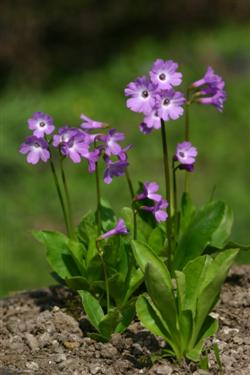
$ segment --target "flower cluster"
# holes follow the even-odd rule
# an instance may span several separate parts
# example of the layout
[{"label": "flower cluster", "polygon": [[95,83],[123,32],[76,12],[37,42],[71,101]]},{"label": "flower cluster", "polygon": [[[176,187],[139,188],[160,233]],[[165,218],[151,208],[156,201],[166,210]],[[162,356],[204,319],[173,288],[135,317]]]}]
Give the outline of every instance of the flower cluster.
[{"label": "flower cluster", "polygon": [[221,112],[223,109],[224,102],[226,98],[226,96],[224,88],[225,84],[223,80],[219,75],[215,74],[213,69],[209,66],[203,78],[194,82],[191,87],[195,88],[199,88],[196,102],[207,105],[211,105],[215,106],[217,110]]},{"label": "flower cluster", "polygon": [[[83,114],[80,117],[83,121],[79,128],[66,126],[59,128],[56,133],[52,135],[55,129],[52,117],[42,112],[36,112],[31,119],[28,120],[29,129],[33,130],[33,135],[27,138],[20,148],[20,152],[27,155],[27,163],[36,164],[40,161],[47,162],[51,156],[51,152],[50,145],[59,150],[61,157],[67,157],[74,163],[80,163],[83,159],[87,159],[89,173],[93,173],[96,168],[96,164],[102,156],[105,163],[104,178],[104,182],[108,184],[111,183],[114,176],[122,176],[128,166],[127,151],[132,147],[129,145],[124,148],[119,143],[125,139],[124,134],[119,132],[115,129],[110,129],[106,134],[102,133],[92,133],[96,130],[100,131],[108,126],[100,121],[95,121]],[[50,134],[51,138],[47,138]]]},{"label": "flower cluster", "polygon": [[184,95],[180,92],[174,90],[173,87],[181,84],[182,80],[182,74],[176,71],[178,67],[178,64],[171,60],[165,61],[161,59],[157,59],[154,63],[149,73],[149,77],[143,76],[128,84],[125,90],[125,96],[129,97],[127,101],[127,107],[135,112],[144,113],[144,119],[140,126],[140,130],[145,134],[149,133],[154,129],[159,129],[161,126],[161,120],[166,121],[175,120],[182,116],[184,111],[183,106],[185,102]]},{"label": "flower cluster", "polygon": [[148,204],[146,205],[141,206],[140,209],[142,209],[146,211],[152,212],[157,222],[159,222],[166,221],[168,216],[166,210],[168,206],[168,202],[159,194],[157,192],[159,189],[159,185],[155,182],[145,182],[143,186],[143,192],[137,195],[135,198],[136,201],[145,200],[147,200]]}]

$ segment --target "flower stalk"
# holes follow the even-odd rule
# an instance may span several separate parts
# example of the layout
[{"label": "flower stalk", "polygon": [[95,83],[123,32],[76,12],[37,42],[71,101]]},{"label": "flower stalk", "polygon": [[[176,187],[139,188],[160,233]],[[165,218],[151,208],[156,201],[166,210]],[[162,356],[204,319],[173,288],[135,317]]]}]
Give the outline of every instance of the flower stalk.
[{"label": "flower stalk", "polygon": [[168,219],[166,222],[166,228],[168,240],[167,255],[167,262],[169,270],[170,272],[171,270],[171,264],[172,248],[171,244],[172,238],[172,231],[171,210],[171,187],[170,180],[169,163],[168,152],[167,139],[166,134],[165,123],[163,119],[161,119],[161,134],[162,142],[163,158],[163,162],[165,181],[166,199],[168,202],[167,212],[168,214]]},{"label": "flower stalk", "polygon": [[137,238],[137,210],[133,208],[133,203],[135,196],[135,194],[131,178],[128,171],[128,169],[127,167],[125,174],[128,185],[129,190],[131,197],[131,206],[133,214],[133,239],[136,240]]},{"label": "flower stalk", "polygon": [[98,162],[96,162],[95,173],[96,186],[96,190],[97,208],[97,219],[98,233],[100,236],[101,232],[101,193],[100,186],[99,169]]}]

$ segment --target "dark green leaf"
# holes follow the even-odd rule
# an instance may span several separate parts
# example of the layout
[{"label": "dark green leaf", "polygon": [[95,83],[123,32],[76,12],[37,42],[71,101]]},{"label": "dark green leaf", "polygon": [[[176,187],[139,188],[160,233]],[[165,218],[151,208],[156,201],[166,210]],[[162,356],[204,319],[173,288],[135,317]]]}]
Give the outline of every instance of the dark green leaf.
[{"label": "dark green leaf", "polygon": [[54,271],[63,279],[67,277],[75,276],[80,274],[70,252],[68,245],[69,243],[69,238],[62,233],[58,232],[46,231],[36,231],[38,232],[33,232],[33,234],[37,240],[41,242],[46,246],[47,250],[47,259],[49,264]]},{"label": "dark green leaf", "polygon": [[101,321],[104,317],[104,314],[102,308],[97,299],[92,296],[89,292],[82,290],[78,292],[81,297],[84,309],[87,316],[91,323],[96,329],[98,332],[99,330],[99,325]]},{"label": "dark green leaf", "polygon": [[154,250],[156,254],[160,256],[163,255],[164,250],[165,250],[164,246],[165,238],[166,238],[165,234],[158,225],[157,227],[152,230],[149,236],[148,241],[148,245]]},{"label": "dark green leaf", "polygon": [[74,290],[89,290],[89,284],[87,279],[83,277],[79,276],[75,276],[73,277],[64,279],[68,287]]},{"label": "dark green leaf", "polygon": [[201,209],[197,212],[195,216],[191,221],[181,237],[174,255],[173,268],[181,270],[189,260],[193,259],[202,254],[202,253],[211,240],[213,233],[217,230],[223,219],[226,205],[222,202],[213,202],[207,204]]},{"label": "dark green leaf", "polygon": [[135,314],[135,299],[131,300],[131,301],[121,308],[119,308],[120,313],[121,315],[120,320],[115,330],[117,332],[121,333],[125,331],[125,330],[129,325],[133,319]]},{"label": "dark green leaf", "polygon": [[229,206],[225,205],[224,209],[224,213],[221,221],[220,224],[217,229],[213,233],[211,238],[210,245],[211,246],[219,248],[223,248],[227,240],[229,239],[233,222],[233,212],[231,208]]},{"label": "dark green leaf", "polygon": [[107,313],[99,323],[98,330],[101,334],[103,336],[107,338],[108,340],[111,336],[113,332],[114,333],[117,326],[121,317],[120,313],[118,309],[112,309],[114,310],[110,310],[108,314]]}]

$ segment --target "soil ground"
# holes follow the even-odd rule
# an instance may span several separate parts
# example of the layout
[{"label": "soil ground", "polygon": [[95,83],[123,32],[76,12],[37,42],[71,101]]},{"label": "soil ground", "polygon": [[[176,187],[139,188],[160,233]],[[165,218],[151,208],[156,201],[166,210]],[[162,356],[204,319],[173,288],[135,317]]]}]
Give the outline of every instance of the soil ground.
[{"label": "soil ground", "polygon": [[223,375],[250,375],[250,266],[235,266],[231,271],[223,288],[220,301],[215,310],[220,324],[220,328],[216,337],[207,342],[207,348],[209,363],[209,371],[201,370],[193,363],[187,363],[181,366],[170,360],[165,359],[152,363],[152,355],[156,354],[164,344],[160,339],[156,338],[135,321],[124,334],[114,334],[110,343],[98,343],[88,337],[86,333],[90,328],[87,320],[82,311],[78,298],[67,289],[59,286],[22,293],[0,300],[0,375],[22,375],[26,374],[43,375],[123,375],[141,374],[156,375],[220,374],[214,353],[211,349],[213,342],[218,343],[223,369]]}]

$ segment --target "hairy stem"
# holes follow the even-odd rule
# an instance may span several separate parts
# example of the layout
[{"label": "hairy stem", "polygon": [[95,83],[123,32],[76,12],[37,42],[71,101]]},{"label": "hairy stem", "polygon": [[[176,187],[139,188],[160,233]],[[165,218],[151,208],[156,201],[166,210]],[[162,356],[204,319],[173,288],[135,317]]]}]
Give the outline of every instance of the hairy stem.
[{"label": "hairy stem", "polygon": [[166,228],[168,240],[167,261],[169,271],[171,271],[171,264],[172,248],[171,244],[172,238],[172,230],[171,209],[171,186],[170,181],[169,162],[168,153],[167,138],[166,134],[165,123],[163,119],[161,119],[161,132],[162,144],[163,158],[163,162],[165,181],[166,198],[168,202],[167,212],[168,214],[168,219],[166,222]]},{"label": "hairy stem", "polygon": [[100,236],[101,232],[101,194],[100,185],[99,170],[99,166],[97,161],[96,163],[95,175],[96,181],[96,190],[97,208],[97,219],[98,233]]},{"label": "hairy stem", "polygon": [[64,169],[63,163],[63,159],[64,158],[60,157],[60,164],[61,176],[63,184],[66,200],[68,216],[68,220],[70,236],[72,238],[74,238],[74,229],[72,213],[71,204],[68,186]]},{"label": "hairy stem", "polygon": [[107,268],[105,262],[103,258],[103,250],[102,250],[98,241],[99,240],[96,240],[96,244],[98,251],[99,256],[102,264],[104,276],[105,282],[106,297],[107,309],[107,313],[109,313],[110,307],[110,293],[109,288],[108,277]]},{"label": "hairy stem", "polygon": [[55,168],[54,164],[51,158],[50,157],[49,162],[50,166],[54,181],[59,199],[61,207],[63,214],[65,225],[68,237],[70,234],[69,226],[68,222],[68,218],[65,206],[63,197],[59,183]]},{"label": "hairy stem", "polygon": [[131,196],[131,206],[133,214],[133,239],[136,240],[137,238],[137,209],[136,211],[133,207],[133,199],[134,201],[135,194],[131,178],[130,177],[128,170],[128,168],[127,168],[125,173],[127,182],[128,184],[129,191]]}]

